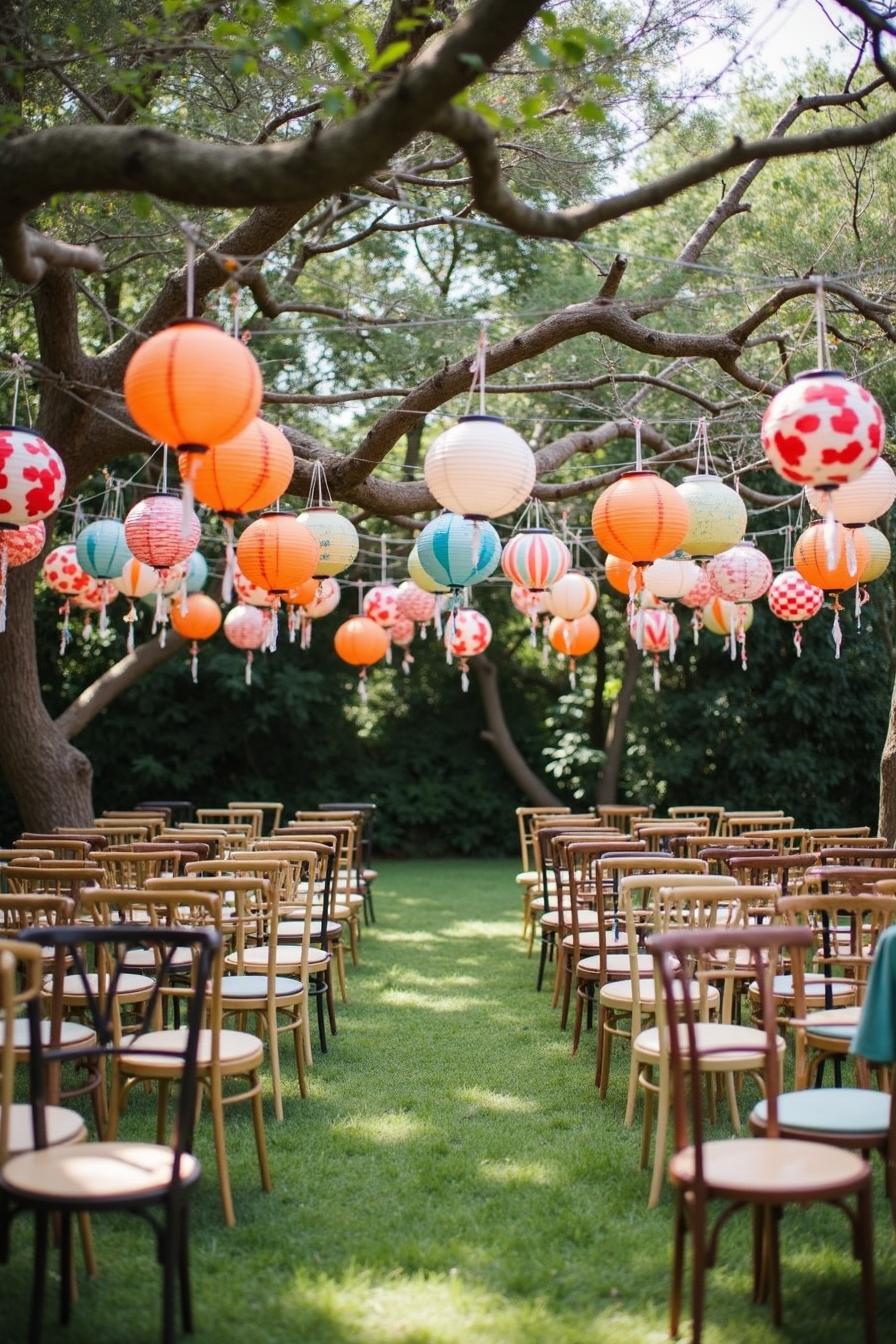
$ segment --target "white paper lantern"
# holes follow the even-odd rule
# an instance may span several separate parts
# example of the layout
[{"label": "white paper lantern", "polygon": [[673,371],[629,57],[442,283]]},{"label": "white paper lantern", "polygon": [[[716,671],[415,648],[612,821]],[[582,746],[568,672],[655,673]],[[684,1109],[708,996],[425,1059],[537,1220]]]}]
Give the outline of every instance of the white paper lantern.
[{"label": "white paper lantern", "polygon": [[424,463],[424,474],[427,486],[434,497],[445,509],[470,517],[491,518],[511,513],[529,497],[535,480],[535,460],[529,444],[499,417],[484,415],[463,416],[456,424],[439,436],[427,450]]},{"label": "white paper lantern", "polygon": [[896,474],[884,458],[877,458],[863,474],[832,492],[810,488],[805,491],[807,499],[814,512],[826,517],[829,509],[836,521],[846,526],[859,526],[869,523],[885,514],[896,500]]},{"label": "white paper lantern", "polygon": [[548,594],[547,607],[550,612],[566,621],[573,621],[593,611],[598,599],[598,591],[596,585],[587,576],[571,570],[553,585]]},{"label": "white paper lantern", "polygon": [[652,563],[644,572],[644,582],[647,589],[657,597],[667,600],[679,600],[691,591],[704,577],[699,565],[693,560],[683,557],[672,556],[662,558]]},{"label": "white paper lantern", "polygon": [[689,555],[702,558],[714,555],[731,547],[741,540],[746,530],[748,520],[746,506],[738,493],[714,475],[694,475],[684,479],[676,488],[688,507],[690,524],[681,549]]},{"label": "white paper lantern", "polygon": [[338,574],[350,566],[356,558],[359,547],[358,533],[351,521],[334,508],[323,506],[310,508],[299,515],[299,520],[317,539],[320,549],[320,557],[313,577],[321,578]]}]

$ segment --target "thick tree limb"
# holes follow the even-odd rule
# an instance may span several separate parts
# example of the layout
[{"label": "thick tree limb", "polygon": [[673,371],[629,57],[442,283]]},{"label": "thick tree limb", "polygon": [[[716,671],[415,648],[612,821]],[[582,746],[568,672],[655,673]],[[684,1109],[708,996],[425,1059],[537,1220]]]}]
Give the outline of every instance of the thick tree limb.
[{"label": "thick tree limb", "polygon": [[169,631],[164,649],[158,638],[143,643],[116,663],[80,693],[55,720],[55,725],[69,742],[82,731],[100,713],[121,694],[151,670],[183,652],[187,647],[186,641],[174,632]]}]

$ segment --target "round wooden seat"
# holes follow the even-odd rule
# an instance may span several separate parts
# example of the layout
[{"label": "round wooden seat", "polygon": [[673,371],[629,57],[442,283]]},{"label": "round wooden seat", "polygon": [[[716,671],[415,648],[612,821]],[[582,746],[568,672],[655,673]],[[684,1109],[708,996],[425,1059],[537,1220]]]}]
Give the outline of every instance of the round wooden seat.
[{"label": "round wooden seat", "polygon": [[[83,1118],[76,1112],[62,1107],[47,1105],[45,1109],[46,1139],[47,1147],[80,1142],[87,1137]],[[32,1151],[34,1147],[33,1114],[30,1103],[16,1103],[11,1106],[9,1117],[8,1150],[10,1156]]]},{"label": "round wooden seat", "polygon": [[376,880],[379,876],[378,870],[370,868],[364,868],[362,874],[363,880],[368,883]]},{"label": "round wooden seat", "polygon": [[[139,1050],[121,1055],[119,1061],[122,1070],[132,1075],[156,1077],[160,1075],[176,1076],[182,1072],[183,1058],[187,1034],[185,1028],[144,1033],[138,1040]],[[244,1073],[261,1065],[264,1054],[264,1046],[260,1038],[249,1033],[223,1028],[219,1033],[219,1059],[223,1073]],[[211,1029],[201,1029],[199,1035],[197,1053],[197,1069],[205,1072],[211,1067],[212,1035]]]},{"label": "round wooden seat", "polygon": [[[631,1006],[634,1000],[634,986],[631,980],[627,979],[604,986],[600,992],[600,1002],[621,1012]],[[638,996],[642,1005],[648,1012],[652,1012],[656,1003],[656,991],[654,979],[646,979],[638,981]],[[707,1004],[711,1007],[718,1007],[720,996],[718,990],[710,985],[706,991]],[[699,998],[700,986],[698,982],[690,982],[689,994],[695,999]],[[682,989],[679,982],[675,982],[675,992],[677,1000],[682,997]]]},{"label": "round wooden seat", "polygon": [[[82,1205],[94,1207],[105,1200],[117,1204],[132,1198],[137,1200],[161,1195],[171,1183],[175,1154],[171,1147],[147,1143],[118,1142],[67,1145],[18,1155],[7,1161],[0,1175],[0,1185],[12,1196],[20,1195],[32,1199],[45,1199],[55,1207],[76,1208]],[[200,1164],[192,1154],[183,1154],[180,1163],[180,1183],[186,1185],[193,1184],[200,1175]]]},{"label": "round wooden seat", "polygon": [[[156,958],[152,949],[135,948],[125,954],[124,961],[125,966],[154,971],[156,970]],[[193,957],[190,948],[186,947],[173,949],[173,954],[168,965],[173,969],[186,969],[192,966]]]},{"label": "round wooden seat", "polygon": [[[795,1133],[823,1141],[827,1138],[834,1142],[848,1138],[858,1147],[864,1137],[871,1143],[885,1139],[889,1130],[892,1097],[888,1094],[859,1088],[812,1088],[808,1090],[781,1094],[777,1099],[778,1121],[782,1132]],[[767,1125],[767,1102],[763,1099],[754,1107],[749,1123],[760,1133]]]},{"label": "round wooden seat", "polygon": [[[276,970],[284,969],[288,971],[298,969],[301,963],[301,951],[297,944],[282,944],[277,943],[274,953]],[[242,958],[243,965],[250,969],[253,974],[260,970],[267,972],[271,950],[269,946],[264,945],[245,949]],[[239,965],[239,957],[237,953],[229,953],[225,959],[225,966],[229,969]]]},{"label": "round wooden seat", "polygon": [[[854,1000],[856,993],[856,986],[854,982],[844,980],[824,983],[826,977],[817,973],[808,973],[804,978],[805,982],[804,989],[807,1002],[824,1000],[826,991],[830,990],[832,998],[842,1000]],[[775,975],[773,983],[773,995],[776,1002],[786,1001],[793,997],[793,976],[787,975]],[[754,979],[749,986],[749,994],[758,1000],[759,989]]]},{"label": "round wooden seat", "polygon": [[[608,975],[612,977],[629,977],[631,966],[630,956],[626,953],[616,953],[608,956],[604,959],[604,966]],[[577,974],[594,975],[599,975],[601,970],[601,959],[599,955],[581,958],[577,964]],[[652,976],[653,972],[653,958],[648,954],[637,954],[637,967],[639,974],[645,977]]]},{"label": "round wooden seat", "polygon": [[[65,1020],[60,1023],[59,1040],[62,1049],[90,1048],[96,1044],[96,1034],[92,1029],[80,1023]],[[17,1018],[13,1025],[13,1045],[16,1052],[28,1050],[30,1045],[30,1024],[27,1018]],[[50,1047],[51,1037],[51,1022],[46,1017],[40,1021],[41,1040],[46,1047]],[[0,1021],[0,1045],[5,1040],[5,1024]]]},{"label": "round wooden seat", "polygon": [[827,1009],[812,1013],[805,1019],[807,1040],[811,1040],[812,1036],[826,1039],[851,1040],[856,1031],[861,1013],[861,1006],[854,1004],[850,1006],[836,1009]]},{"label": "round wooden seat", "polygon": [[[268,981],[266,975],[245,975],[225,975],[222,981],[222,995],[224,999],[238,999],[264,1004],[267,1000]],[[274,983],[274,991],[276,996],[290,997],[302,993],[301,982],[290,977],[276,976]]]},{"label": "round wooden seat", "polygon": [[[761,1069],[764,1065],[765,1032],[759,1029],[733,1024],[697,1022],[694,1026],[700,1066],[709,1070],[750,1069]],[[645,1062],[656,1063],[669,1048],[669,1028],[664,1029],[662,1045],[658,1028],[653,1027],[639,1033],[634,1042],[634,1049],[638,1057]],[[679,1023],[678,1030],[681,1049],[685,1057],[690,1053],[686,1027]],[[782,1057],[787,1045],[782,1037],[777,1037],[777,1054]]]},{"label": "round wooden seat", "polygon": [[[868,1180],[871,1169],[864,1159],[846,1150],[803,1140],[750,1138],[704,1142],[702,1147],[704,1179],[712,1195],[777,1204],[804,1199],[834,1198],[852,1193]],[[669,1177],[673,1184],[686,1186],[694,1183],[694,1149],[688,1146],[672,1156],[669,1162]]]},{"label": "round wooden seat", "polygon": [[[578,913],[578,921],[580,929],[589,930],[596,930],[603,916],[594,911],[585,910]],[[541,919],[542,928],[550,930],[559,928],[560,922],[560,912],[551,910],[544,914]],[[563,925],[568,925],[570,921],[568,911],[563,917]]]},{"label": "round wooden seat", "polygon": [[[142,974],[124,973],[117,978],[115,996],[121,1002],[135,1001],[150,996],[155,986],[155,980]],[[64,977],[62,987],[63,998],[72,1003],[88,1003],[88,997],[85,981],[94,995],[98,994],[99,980],[95,973],[88,973],[85,977],[74,975]],[[49,977],[44,983],[44,993],[49,997],[53,991],[53,981]]]},{"label": "round wooden seat", "polygon": [[[282,938],[284,941],[301,940],[304,933],[304,920],[284,920],[279,923],[277,929],[278,939]],[[328,919],[326,931],[328,935],[340,934],[342,927],[340,923]],[[322,929],[322,923],[320,919],[311,921],[311,937],[320,938]]]}]

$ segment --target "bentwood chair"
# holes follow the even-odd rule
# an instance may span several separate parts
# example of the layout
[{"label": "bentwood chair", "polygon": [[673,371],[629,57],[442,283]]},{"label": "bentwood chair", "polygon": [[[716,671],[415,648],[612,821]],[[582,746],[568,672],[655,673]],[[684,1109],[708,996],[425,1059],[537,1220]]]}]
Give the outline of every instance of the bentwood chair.
[{"label": "bentwood chair", "polygon": [[720,805],[706,805],[692,804],[686,805],[669,806],[668,811],[670,819],[686,820],[692,818],[707,818],[710,823],[710,834],[718,834],[724,817],[725,809]]},{"label": "bentwood chair", "polygon": [[[719,1232],[724,1222],[741,1207],[753,1210],[753,1296],[756,1301],[770,1300],[774,1325],[781,1325],[782,1309],[779,1244],[779,1216],[788,1205],[804,1207],[814,1202],[830,1203],[848,1214],[852,1249],[861,1266],[862,1304],[865,1344],[876,1344],[871,1177],[870,1164],[857,1154],[828,1145],[781,1137],[778,1113],[778,1040],[772,985],[784,949],[798,958],[813,940],[809,929],[773,925],[743,929],[676,930],[647,939],[654,957],[668,1020],[680,1019],[679,1029],[669,1033],[675,1151],[667,1170],[676,1194],[670,1306],[670,1335],[677,1336],[681,1318],[686,1244],[690,1240],[692,1255],[692,1337],[695,1344],[702,1340],[707,1267],[714,1263]],[[699,1036],[698,1003],[693,990],[695,972],[706,957],[723,960],[725,954],[744,946],[752,951],[756,982],[761,986],[767,1110],[766,1138],[704,1139],[704,1105],[700,1088],[691,1085],[692,1072],[705,1052]],[[711,1224],[710,1206],[720,1200],[725,1207]]]},{"label": "bentwood chair", "polygon": [[[29,1341],[37,1344],[42,1334],[51,1216],[58,1218],[62,1265],[70,1263],[71,1215],[104,1211],[131,1211],[148,1220],[155,1233],[157,1259],[162,1268],[162,1342],[169,1344],[175,1339],[175,1307],[179,1295],[183,1329],[193,1330],[188,1257],[188,1198],[200,1175],[200,1164],[191,1152],[196,1102],[196,1060],[205,992],[219,938],[213,929],[57,926],[26,931],[21,937],[27,942],[54,949],[54,981],[73,966],[84,984],[86,1011],[96,1040],[90,1051],[99,1062],[117,1059],[125,1048],[131,1055],[142,1051],[141,1039],[155,1019],[156,1002],[147,1002],[142,1019],[123,1043],[114,1007],[115,996],[109,993],[127,950],[150,941],[158,949],[160,964],[159,991],[173,952],[186,947],[193,953],[194,973],[187,1028],[165,1044],[180,1061],[182,1070],[174,1132],[170,1144],[124,1141],[48,1146],[46,1078],[48,1068],[60,1062],[59,1051],[44,1045],[38,996],[28,1001],[31,1099],[35,1149],[9,1158],[0,1173],[0,1188],[13,1209],[34,1213],[35,1243]],[[92,952],[109,974],[96,993],[87,994],[87,958]],[[60,1305],[63,1324],[70,1318],[71,1275],[60,1274]]]},{"label": "bentwood chair", "polygon": [[281,802],[268,801],[232,800],[227,804],[230,809],[250,809],[262,811],[262,834],[266,827],[269,832],[281,824],[283,806]]}]

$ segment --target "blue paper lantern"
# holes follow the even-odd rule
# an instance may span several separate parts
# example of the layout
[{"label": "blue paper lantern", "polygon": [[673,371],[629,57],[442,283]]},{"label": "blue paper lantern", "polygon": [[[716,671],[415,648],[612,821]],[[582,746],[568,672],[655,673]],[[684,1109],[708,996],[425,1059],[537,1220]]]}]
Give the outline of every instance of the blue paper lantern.
[{"label": "blue paper lantern", "polygon": [[87,525],[79,534],[75,542],[77,558],[82,569],[96,579],[104,581],[119,577],[126,563],[133,558],[126,541],[123,523],[114,518],[101,518]]},{"label": "blue paper lantern", "polygon": [[469,519],[453,513],[444,513],[427,525],[421,532],[416,545],[419,562],[426,573],[435,581],[455,590],[475,584],[488,577],[497,567],[501,554],[501,543],[495,528],[486,521]]},{"label": "blue paper lantern", "polygon": [[187,575],[187,593],[191,594],[200,591],[206,583],[208,575],[208,565],[203,555],[197,549],[189,556]]}]

